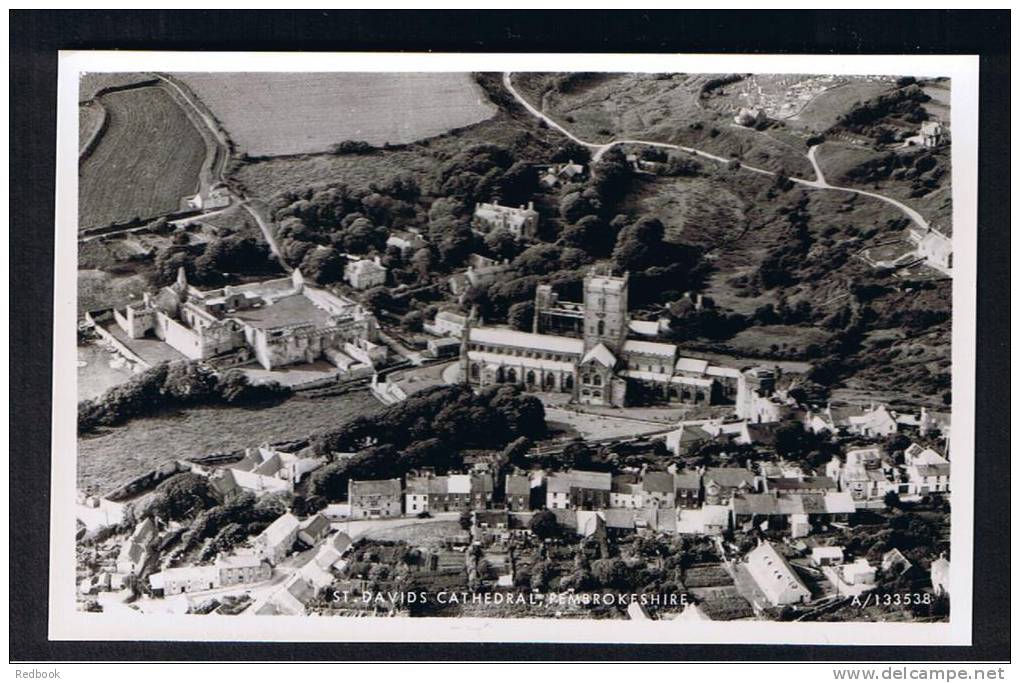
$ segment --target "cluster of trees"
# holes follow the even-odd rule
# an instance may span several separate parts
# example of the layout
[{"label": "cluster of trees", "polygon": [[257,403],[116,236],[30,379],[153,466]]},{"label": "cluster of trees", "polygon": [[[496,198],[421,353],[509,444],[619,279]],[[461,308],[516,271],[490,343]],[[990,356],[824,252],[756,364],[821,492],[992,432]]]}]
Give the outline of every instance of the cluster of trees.
[{"label": "cluster of trees", "polygon": [[910,183],[912,197],[922,196],[938,188],[943,178],[947,176],[947,169],[941,162],[941,154],[924,148],[918,148],[904,153],[889,152],[866,160],[846,170],[842,176],[846,181],[871,184],[891,179]]},{"label": "cluster of trees", "polygon": [[[202,547],[203,551],[198,561],[207,561],[220,552],[227,552],[252,536],[257,535],[288,510],[289,502],[283,494],[270,494],[257,498],[252,492],[244,491],[229,494],[222,500],[218,500],[208,486],[207,480],[199,475],[184,473],[167,480],[156,490],[156,497],[143,514],[187,523],[186,529],[172,550],[171,562]],[[177,516],[167,516],[167,504],[180,512]],[[165,486],[169,492],[159,491]]]},{"label": "cluster of trees", "polygon": [[857,103],[837,119],[837,126],[862,135],[869,135],[874,125],[890,117],[898,118],[911,123],[919,123],[928,119],[928,114],[923,105],[931,99],[917,84],[909,84],[904,87],[900,87],[890,92],[879,95],[864,102]]},{"label": "cluster of trees", "polygon": [[234,369],[218,374],[203,362],[189,360],[162,363],[133,376],[125,382],[109,389],[100,397],[78,402],[78,433],[87,433],[101,426],[115,426],[133,418],[152,414],[166,408],[212,404],[245,405],[281,399],[289,395],[289,390],[274,382],[252,384],[241,370]]},{"label": "cluster of trees", "polygon": [[208,241],[197,253],[194,248],[172,244],[160,250],[155,257],[150,275],[150,283],[157,287],[171,284],[176,278],[179,268],[183,267],[190,281],[196,284],[210,286],[219,286],[225,283],[230,274],[259,275],[278,271],[278,266],[265,243],[253,237],[234,234]]},{"label": "cluster of trees", "polygon": [[457,385],[430,389],[375,414],[354,418],[339,429],[321,433],[312,438],[312,448],[320,454],[357,451],[357,455],[336,460],[313,473],[309,481],[309,501],[344,500],[347,494],[347,482],[351,479],[376,479],[402,476],[412,469],[427,466],[443,472],[462,465],[461,450],[475,448],[501,448],[521,437],[535,439],[545,435],[544,408],[538,399],[509,384],[487,388],[476,394],[470,388]]},{"label": "cluster of trees", "polygon": [[782,234],[775,245],[771,247],[757,269],[756,280],[759,287],[766,290],[795,284],[799,279],[797,274],[811,248],[813,242],[809,226],[811,218],[808,206],[810,198],[802,190],[793,202],[779,209],[778,213],[785,218]]}]

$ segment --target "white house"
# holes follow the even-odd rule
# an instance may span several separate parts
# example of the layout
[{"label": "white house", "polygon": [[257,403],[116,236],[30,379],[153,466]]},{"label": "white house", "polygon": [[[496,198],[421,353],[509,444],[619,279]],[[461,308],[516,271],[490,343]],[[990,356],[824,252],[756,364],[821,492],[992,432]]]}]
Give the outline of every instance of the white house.
[{"label": "white house", "polygon": [[789,605],[807,602],[811,599],[810,591],[784,557],[768,542],[763,542],[747,555],[746,566],[748,572],[773,606]]},{"label": "white house", "polygon": [[385,284],[387,276],[387,269],[382,265],[378,256],[373,259],[363,259],[351,261],[345,266],[344,279],[354,289],[363,290]]},{"label": "white house", "polygon": [[292,513],[288,512],[280,516],[255,539],[255,546],[257,555],[271,563],[276,564],[283,560],[292,550],[302,523]]}]

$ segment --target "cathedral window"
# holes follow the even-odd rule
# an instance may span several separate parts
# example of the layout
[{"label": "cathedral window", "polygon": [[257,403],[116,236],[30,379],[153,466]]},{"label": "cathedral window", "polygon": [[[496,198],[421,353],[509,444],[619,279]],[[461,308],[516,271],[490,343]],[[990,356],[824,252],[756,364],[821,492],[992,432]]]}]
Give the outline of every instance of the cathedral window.
[{"label": "cathedral window", "polygon": [[604,321],[599,320],[597,324],[598,328],[598,330],[597,335],[601,336],[605,334],[605,326]]}]

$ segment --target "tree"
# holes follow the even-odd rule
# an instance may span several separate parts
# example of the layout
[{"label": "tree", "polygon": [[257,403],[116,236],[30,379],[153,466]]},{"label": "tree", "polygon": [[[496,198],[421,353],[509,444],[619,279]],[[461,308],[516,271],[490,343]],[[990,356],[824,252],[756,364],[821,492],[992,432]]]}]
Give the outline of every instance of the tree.
[{"label": "tree", "polygon": [[516,303],[510,306],[508,313],[507,320],[510,325],[516,329],[522,331],[530,331],[532,328],[532,323],[535,312],[534,303],[530,301],[525,301]]},{"label": "tree", "polygon": [[216,376],[209,367],[201,363],[185,361],[172,362],[168,367],[162,388],[162,393],[178,401],[186,403],[199,402],[206,400],[211,396],[216,385]]},{"label": "tree", "polygon": [[538,591],[543,591],[547,589],[553,574],[553,569],[550,563],[545,561],[535,562],[531,569],[530,584],[532,589]]},{"label": "tree", "polygon": [[592,563],[591,571],[594,578],[598,582],[600,586],[607,588],[627,588],[627,568],[624,562],[618,558],[611,558],[609,559],[599,559]]},{"label": "tree", "polygon": [[342,280],[345,260],[333,247],[325,247],[321,246],[305,254],[300,266],[302,273],[318,284],[325,284]]},{"label": "tree", "polygon": [[155,489],[153,501],[149,507],[149,511],[165,520],[181,521],[192,517],[216,503],[206,478],[189,472],[176,475],[160,483]]},{"label": "tree", "polygon": [[392,304],[392,298],[388,289],[383,286],[376,286],[366,291],[362,297],[362,302],[375,313],[378,313]]},{"label": "tree", "polygon": [[424,317],[421,311],[417,310],[412,310],[401,316],[401,326],[406,330],[413,332],[420,332],[423,328]]},{"label": "tree", "polygon": [[471,511],[467,510],[463,510],[460,514],[459,519],[459,524],[461,528],[466,531],[471,529],[473,523]]},{"label": "tree", "polygon": [[546,508],[534,513],[529,523],[529,528],[533,534],[542,539],[546,539],[554,537],[559,534],[559,523],[554,513]]}]

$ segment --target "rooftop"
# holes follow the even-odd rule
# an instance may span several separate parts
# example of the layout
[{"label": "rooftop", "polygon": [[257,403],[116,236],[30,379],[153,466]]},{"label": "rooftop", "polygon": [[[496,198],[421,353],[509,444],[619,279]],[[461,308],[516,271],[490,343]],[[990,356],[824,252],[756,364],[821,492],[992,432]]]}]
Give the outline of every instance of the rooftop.
[{"label": "rooftop", "polygon": [[324,327],[331,321],[328,313],[314,304],[304,294],[291,294],[261,307],[237,311],[230,313],[230,317],[236,318],[253,327],[261,329],[273,329],[293,326],[313,324],[317,327]]},{"label": "rooftop", "polygon": [[583,341],[579,339],[550,335],[530,333],[501,328],[487,327],[475,327],[470,330],[470,341],[472,342],[514,347],[523,349],[555,352],[580,356],[583,352]]}]

